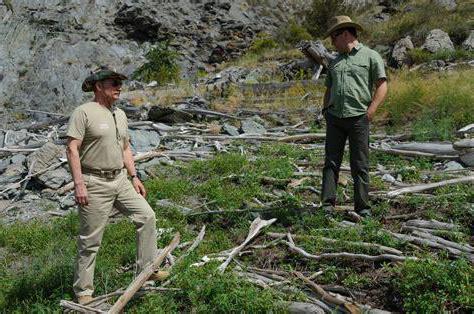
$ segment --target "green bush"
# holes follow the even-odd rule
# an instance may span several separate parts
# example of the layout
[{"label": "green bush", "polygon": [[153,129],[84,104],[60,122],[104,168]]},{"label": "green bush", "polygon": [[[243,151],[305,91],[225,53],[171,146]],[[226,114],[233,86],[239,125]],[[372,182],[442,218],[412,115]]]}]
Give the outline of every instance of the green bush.
[{"label": "green bush", "polygon": [[322,36],[326,32],[328,27],[327,23],[333,16],[340,15],[349,15],[349,11],[347,7],[344,6],[342,1],[338,0],[313,0],[309,10],[304,13],[305,17],[305,21],[304,26],[314,38]]},{"label": "green bush", "polygon": [[312,36],[311,35],[306,28],[297,23],[297,22],[293,20],[289,22],[289,25],[285,25],[281,27],[278,33],[278,41],[284,45],[295,46],[299,42],[303,40],[311,40]]},{"label": "green bush", "polygon": [[474,58],[474,52],[467,51],[462,49],[457,49],[453,51],[449,50],[442,50],[435,53],[431,53],[427,51],[420,48],[416,48],[409,51],[408,54],[413,63],[418,64],[435,60],[439,60],[450,61],[450,62],[458,60],[469,60]]},{"label": "green bush", "polygon": [[456,309],[461,312],[464,310],[473,309],[474,305],[474,268],[470,265],[468,261],[460,259],[455,261],[447,260],[422,259],[417,261],[407,261],[394,270],[397,275],[394,279],[395,286],[397,287],[403,299],[403,305],[404,311],[411,313],[438,313]]},{"label": "green bush", "polygon": [[252,43],[249,49],[250,52],[256,54],[260,54],[268,50],[272,49],[277,48],[278,44],[276,42],[272,37],[270,34],[263,32],[258,34]]},{"label": "green bush", "polygon": [[[402,126],[406,127],[410,121],[415,135],[419,140],[437,139],[444,140],[452,138],[456,129],[472,122],[472,112],[474,112],[474,96],[471,90],[474,83],[474,76],[471,70],[461,71],[451,73],[435,73],[425,74],[409,72],[401,72],[389,80],[389,91],[386,102],[381,108],[381,112],[387,116],[393,128],[398,129]],[[426,84],[427,80],[431,84]]]},{"label": "green bush", "polygon": [[180,71],[176,61],[178,54],[169,48],[169,42],[160,42],[145,55],[148,61],[135,71],[133,75],[133,79],[138,79],[147,82],[156,81],[160,84],[177,81],[179,78]]}]

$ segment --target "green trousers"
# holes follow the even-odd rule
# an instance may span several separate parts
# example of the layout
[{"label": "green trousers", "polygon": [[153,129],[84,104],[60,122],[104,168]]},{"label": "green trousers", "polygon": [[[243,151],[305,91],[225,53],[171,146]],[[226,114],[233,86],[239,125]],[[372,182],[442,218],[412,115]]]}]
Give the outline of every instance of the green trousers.
[{"label": "green trousers", "polygon": [[336,202],[336,192],[340,168],[342,162],[346,140],[349,139],[350,162],[351,173],[354,183],[354,207],[355,211],[359,212],[365,209],[370,209],[368,196],[369,186],[369,122],[366,114],[359,116],[347,118],[339,118],[328,113],[325,114],[327,124],[326,131],[325,154],[325,161],[323,171],[322,190],[321,199],[323,206],[335,206]]},{"label": "green trousers", "polygon": [[124,170],[114,179],[107,179],[88,174],[83,175],[87,190],[89,200],[88,205],[79,207],[79,215],[80,227],[78,239],[78,253],[76,261],[73,288],[76,296],[92,295],[94,289],[93,282],[96,258],[102,239],[103,233],[109,217],[114,207],[126,216],[130,217],[136,228],[137,260],[137,272],[141,271],[147,263],[152,262],[157,254],[157,238],[155,213],[144,198],[135,191]]}]

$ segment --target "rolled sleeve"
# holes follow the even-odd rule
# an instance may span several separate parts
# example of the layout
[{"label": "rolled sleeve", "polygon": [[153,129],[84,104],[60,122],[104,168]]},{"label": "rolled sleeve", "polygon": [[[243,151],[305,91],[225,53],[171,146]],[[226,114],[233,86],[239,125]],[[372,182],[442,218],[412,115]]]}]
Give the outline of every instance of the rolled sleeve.
[{"label": "rolled sleeve", "polygon": [[69,123],[67,132],[67,136],[70,137],[81,140],[83,140],[87,123],[87,117],[85,112],[81,110],[76,109],[72,114],[69,120]]},{"label": "rolled sleeve", "polygon": [[387,78],[387,76],[385,70],[385,66],[382,58],[378,53],[374,51],[371,57],[371,75],[374,81],[374,82],[380,79]]}]

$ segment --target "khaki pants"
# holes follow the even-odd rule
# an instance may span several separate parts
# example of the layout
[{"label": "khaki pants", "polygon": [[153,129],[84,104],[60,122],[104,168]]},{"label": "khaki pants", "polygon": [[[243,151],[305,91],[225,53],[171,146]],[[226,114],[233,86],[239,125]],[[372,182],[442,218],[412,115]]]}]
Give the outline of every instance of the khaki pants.
[{"label": "khaki pants", "polygon": [[76,296],[92,295],[94,289],[93,284],[94,272],[96,257],[108,219],[109,215],[114,207],[132,220],[136,227],[137,257],[138,272],[142,270],[144,266],[155,258],[157,253],[157,241],[155,213],[143,197],[135,191],[124,170],[116,178],[111,180],[87,174],[84,175],[89,201],[87,206],[79,206],[80,229],[78,239],[78,253],[76,261],[73,288]]}]

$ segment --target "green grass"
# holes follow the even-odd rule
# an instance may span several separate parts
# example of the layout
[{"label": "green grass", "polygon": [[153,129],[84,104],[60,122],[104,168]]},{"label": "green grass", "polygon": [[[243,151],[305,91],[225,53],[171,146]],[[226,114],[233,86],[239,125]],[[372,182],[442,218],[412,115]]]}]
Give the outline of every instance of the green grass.
[{"label": "green grass", "polygon": [[408,261],[399,266],[394,269],[398,279],[394,284],[398,289],[404,301],[403,310],[407,312],[426,313],[437,313],[446,311],[446,305],[448,302],[451,308],[461,307],[467,309],[474,309],[474,268],[467,261],[463,260],[452,261],[444,259],[438,260],[427,258],[420,261]]},{"label": "green grass", "polygon": [[[389,82],[389,92],[385,103],[381,106],[379,116],[386,117],[388,124],[395,130],[399,130],[402,125],[406,129],[407,124],[412,126],[412,131],[417,140],[448,140],[453,138],[456,130],[472,122],[474,107],[474,96],[471,90],[474,83],[474,75],[472,70],[462,70],[452,73],[439,73],[423,74],[403,71],[390,77]],[[427,80],[431,83],[426,84]]]},{"label": "green grass", "polygon": [[[307,237],[295,239],[296,244],[313,254],[344,251],[356,253],[379,254],[378,249],[361,247],[347,242],[356,241],[376,243],[399,249],[410,255],[420,255],[412,247],[389,236],[381,219],[394,205],[387,199],[374,205],[375,218],[365,220],[352,228],[338,228],[337,222],[347,218],[338,213],[333,221],[322,212],[305,209],[305,202],[319,202],[316,195],[291,189],[284,185],[275,185],[262,182],[261,178],[291,179],[297,161],[310,161],[309,171],[316,170],[321,160],[316,153],[291,144],[266,144],[245,155],[235,153],[219,154],[214,159],[173,166],[161,166],[154,169],[155,178],[146,182],[149,203],[155,208],[158,228],[170,228],[157,240],[160,247],[167,245],[176,231],[182,233],[182,242],[193,240],[204,223],[207,227],[205,239],[196,250],[173,269],[171,286],[181,290],[148,295],[132,301],[126,308],[130,313],[226,312],[285,313],[285,302],[306,300],[301,293],[283,294],[281,289],[262,289],[233,275],[232,269],[236,264],[232,263],[224,275],[216,273],[218,262],[212,262],[203,267],[194,268],[189,265],[199,261],[201,257],[234,247],[245,239],[251,221],[255,218],[254,197],[266,202],[275,201],[273,211],[261,214],[265,218],[279,219],[269,229],[276,232],[290,232]],[[471,305],[472,267],[462,260],[450,261],[443,259],[443,255],[426,253],[427,259],[420,264],[408,262],[399,265],[332,260],[310,261],[277,245],[237,259],[244,265],[293,271],[325,272],[314,280],[320,284],[335,284],[369,293],[380,285],[390,285],[399,300],[397,311],[423,312],[438,309],[468,309]],[[59,312],[59,299],[73,299],[72,287],[73,265],[76,252],[77,216],[73,214],[47,223],[37,221],[0,226],[0,253],[4,257],[0,265],[0,312]],[[134,227],[128,220],[122,220],[107,226],[97,262],[95,282],[97,296],[128,285],[133,277],[132,271],[118,274],[117,269],[134,264],[136,250]],[[433,217],[444,221],[451,220],[462,225],[465,236],[453,237],[455,241],[466,242],[468,238],[466,231],[473,222],[473,213],[463,209],[463,205],[473,202],[474,196],[470,185],[460,185],[437,190],[437,200],[415,197],[404,197],[405,203],[396,203],[406,211],[420,211],[425,218]],[[371,157],[371,164],[382,163],[389,169],[401,169],[404,176],[416,181],[424,170],[432,169],[433,161],[420,158],[410,160],[375,152]],[[248,209],[247,213],[186,217],[176,209],[155,207],[156,200],[165,198],[185,206],[191,206],[192,200],[207,204],[210,210]],[[307,184],[319,188],[321,178],[312,178]],[[330,245],[320,239],[322,235],[339,241]],[[255,243],[269,243],[271,239],[261,235]],[[276,199],[267,196],[277,189],[283,194]],[[440,294],[434,295],[430,287],[436,287]],[[345,189],[349,194],[353,185],[349,183]],[[410,166],[417,166],[418,171],[410,172]],[[177,249],[174,253],[178,257],[184,250]],[[378,183],[381,190],[387,187],[382,183]],[[379,300],[382,305],[391,300]],[[379,273],[385,281],[379,282]]]},{"label": "green grass", "polygon": [[[433,29],[438,28],[448,33],[455,44],[459,46],[468,35],[473,26],[473,22],[470,18],[474,12],[474,7],[467,1],[457,1],[458,6],[455,10],[450,12],[442,8],[435,5],[430,0],[412,0],[404,1],[399,7],[400,11],[385,22],[364,25],[366,30],[362,35],[362,39],[373,44],[390,44],[408,35],[411,36],[415,46],[421,46],[427,34]],[[411,7],[410,11],[406,12],[407,7]]]}]

